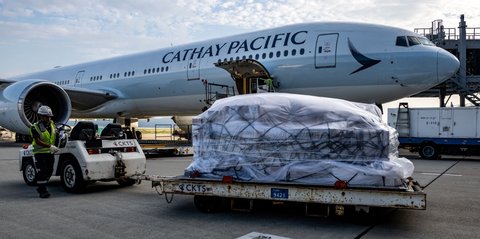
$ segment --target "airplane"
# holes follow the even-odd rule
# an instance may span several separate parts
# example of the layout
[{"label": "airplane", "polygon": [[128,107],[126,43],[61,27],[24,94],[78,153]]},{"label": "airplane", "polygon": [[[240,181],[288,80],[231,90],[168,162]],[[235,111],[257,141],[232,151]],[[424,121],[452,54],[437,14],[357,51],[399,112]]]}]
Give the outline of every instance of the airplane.
[{"label": "airplane", "polygon": [[17,133],[28,134],[28,129],[37,119],[35,112],[42,104],[52,107],[55,122],[65,123],[70,118],[109,118],[129,120],[154,116],[189,116],[199,114],[216,100],[234,95],[266,92],[271,91],[339,98],[351,101],[379,104],[410,96],[435,86],[452,77],[459,68],[459,62],[455,56],[436,46],[425,37],[410,31],[394,27],[373,24],[345,22],[318,22],[291,25],[215,39],[69,66],[55,68],[41,72],[0,79],[0,125]]}]

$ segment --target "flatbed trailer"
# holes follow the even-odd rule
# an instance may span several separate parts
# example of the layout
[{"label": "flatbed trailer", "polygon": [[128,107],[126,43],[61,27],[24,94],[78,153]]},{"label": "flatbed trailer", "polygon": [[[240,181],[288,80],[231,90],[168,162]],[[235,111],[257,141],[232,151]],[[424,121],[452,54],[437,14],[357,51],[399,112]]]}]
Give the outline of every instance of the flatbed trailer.
[{"label": "flatbed trailer", "polygon": [[270,201],[278,203],[285,202],[294,202],[305,203],[305,214],[312,214],[309,209],[316,205],[324,205],[326,209],[322,209],[326,215],[333,209],[337,215],[343,215],[344,207],[355,207],[356,212],[361,210],[368,212],[370,207],[395,208],[426,210],[426,195],[416,181],[407,178],[405,185],[401,187],[375,187],[371,186],[359,187],[348,187],[347,181],[338,181],[335,186],[312,185],[289,182],[274,182],[240,181],[234,180],[230,177],[225,177],[221,179],[203,178],[192,178],[184,176],[171,177],[151,176],[145,176],[143,180],[150,180],[159,194],[164,194],[169,203],[172,199],[174,194],[193,195],[196,208],[203,212],[210,212],[218,210],[221,205],[228,205],[231,209],[252,210],[255,200]]},{"label": "flatbed trailer", "polygon": [[191,155],[193,154],[192,144],[191,141],[183,140],[138,140],[141,147],[145,154],[171,153],[171,154],[180,156]]}]

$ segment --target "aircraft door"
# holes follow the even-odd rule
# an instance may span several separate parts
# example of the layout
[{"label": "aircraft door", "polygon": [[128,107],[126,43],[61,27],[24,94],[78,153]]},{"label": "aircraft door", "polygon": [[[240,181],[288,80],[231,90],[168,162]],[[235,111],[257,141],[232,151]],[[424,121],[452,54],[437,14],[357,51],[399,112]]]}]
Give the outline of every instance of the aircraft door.
[{"label": "aircraft door", "polygon": [[75,79],[74,86],[79,87],[81,86],[81,82],[85,72],[83,69],[82,71],[78,71],[75,77]]},{"label": "aircraft door", "polygon": [[187,64],[187,80],[199,80],[200,78],[200,59],[190,59]]},{"label": "aircraft door", "polygon": [[323,68],[336,67],[336,58],[338,38],[339,34],[337,33],[332,33],[330,34],[324,34],[318,35],[316,43],[315,54],[315,68]]},{"label": "aircraft door", "polygon": [[235,82],[236,87],[239,94],[248,94],[253,93],[264,92],[264,85],[266,85],[266,79],[273,79],[272,83],[274,86],[275,80],[270,75],[267,69],[259,62],[255,60],[251,59],[246,59],[244,60],[240,60],[214,63],[214,65],[227,71]]}]

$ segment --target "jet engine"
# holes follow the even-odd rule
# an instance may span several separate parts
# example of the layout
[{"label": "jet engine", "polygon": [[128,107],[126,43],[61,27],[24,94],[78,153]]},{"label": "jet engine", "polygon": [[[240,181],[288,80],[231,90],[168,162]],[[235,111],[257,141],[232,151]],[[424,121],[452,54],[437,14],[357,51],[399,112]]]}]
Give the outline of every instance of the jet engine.
[{"label": "jet engine", "polygon": [[0,87],[0,125],[12,131],[23,134],[29,134],[29,127],[39,119],[36,113],[39,107],[43,105],[47,105],[51,108],[54,115],[51,119],[56,123],[66,123],[70,117],[71,109],[71,102],[69,97],[65,90],[54,83],[38,79],[21,80],[11,84],[5,84]]}]

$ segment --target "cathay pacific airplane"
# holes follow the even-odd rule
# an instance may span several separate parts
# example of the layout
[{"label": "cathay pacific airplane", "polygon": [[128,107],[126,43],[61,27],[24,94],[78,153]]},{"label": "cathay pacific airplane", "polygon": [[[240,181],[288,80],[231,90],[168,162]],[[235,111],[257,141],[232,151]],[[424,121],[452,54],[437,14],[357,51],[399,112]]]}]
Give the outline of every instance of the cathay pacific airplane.
[{"label": "cathay pacific airplane", "polygon": [[199,114],[217,99],[240,94],[261,93],[271,91],[340,98],[353,101],[379,104],[412,95],[430,88],[450,78],[459,69],[459,61],[450,53],[434,45],[424,37],[410,31],[381,25],[354,23],[327,22],[298,24],[216,39],[75,65],[62,67],[0,80],[0,125],[18,133],[28,133],[28,128],[36,119],[36,109],[45,104],[52,108],[55,122],[65,122],[70,118],[120,118],[127,119],[171,115],[179,116]]}]

